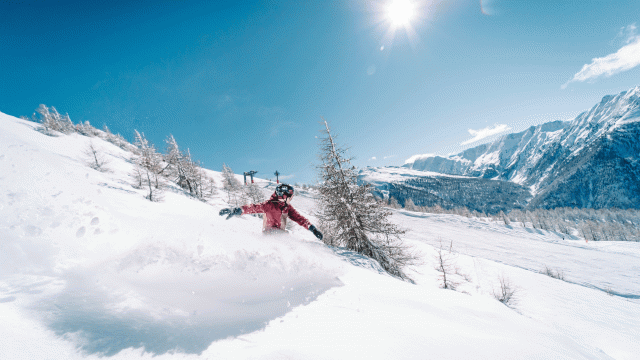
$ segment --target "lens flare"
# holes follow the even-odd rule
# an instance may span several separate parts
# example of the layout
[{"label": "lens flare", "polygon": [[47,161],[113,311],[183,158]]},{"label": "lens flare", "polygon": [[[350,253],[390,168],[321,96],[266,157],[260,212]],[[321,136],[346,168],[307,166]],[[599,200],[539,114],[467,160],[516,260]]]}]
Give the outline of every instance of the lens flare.
[{"label": "lens flare", "polygon": [[485,15],[490,16],[495,14],[495,11],[492,0],[480,0],[480,6],[481,12]]}]

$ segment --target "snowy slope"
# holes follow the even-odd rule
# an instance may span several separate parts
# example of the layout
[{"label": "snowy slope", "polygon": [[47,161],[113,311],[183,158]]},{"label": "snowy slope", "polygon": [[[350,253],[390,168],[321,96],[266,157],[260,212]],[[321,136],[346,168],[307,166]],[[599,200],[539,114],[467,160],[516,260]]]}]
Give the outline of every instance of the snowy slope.
[{"label": "snowy slope", "polygon": [[523,132],[505,135],[491,143],[469,149],[459,154],[445,157],[433,155],[411,157],[404,166],[410,169],[505,180],[530,187],[536,196],[532,201],[531,207],[551,207],[566,206],[596,208],[616,207],[621,208],[638,208],[640,204],[640,187],[637,181],[640,176],[640,140],[640,86],[616,95],[605,96],[602,101],[570,121],[555,121],[531,127]]},{"label": "snowy slope", "polygon": [[[216,214],[225,204],[219,196],[207,204],[187,197],[175,188],[166,192],[164,202],[152,203],[130,185],[130,154],[106,142],[74,134],[48,137],[32,129],[37,125],[0,113],[0,324],[0,359],[21,359],[164,358],[305,359],[398,358],[405,359],[635,359],[640,352],[637,341],[640,306],[635,301],[594,289],[601,283],[593,272],[570,271],[572,283],[559,281],[532,271],[539,256],[550,256],[557,267],[569,261],[576,271],[598,268],[607,273],[612,262],[632,273],[638,261],[626,257],[640,252],[635,243],[624,244],[615,251],[591,249],[602,256],[578,262],[586,245],[567,240],[560,257],[558,247],[544,247],[547,242],[561,243],[554,234],[526,234],[490,224],[482,226],[484,255],[462,247],[456,258],[461,271],[469,276],[458,292],[439,289],[433,258],[435,239],[454,240],[454,247],[477,234],[464,219],[454,216],[435,219],[401,210],[393,216],[400,224],[411,227],[406,241],[424,256],[424,264],[409,272],[416,281],[415,285],[381,274],[377,265],[351,252],[327,247],[302,228],[294,227],[291,236],[267,237],[260,234],[261,220],[250,216],[225,220]],[[514,311],[492,298],[500,274],[507,277],[520,287],[520,300]],[[108,156],[112,172],[102,174],[85,165],[82,151],[90,141]],[[310,193],[299,193],[292,204],[313,221],[314,201]],[[610,285],[619,294],[638,293],[636,283],[615,276]],[[515,250],[524,265],[515,260],[508,244],[522,240],[540,243],[530,252]],[[272,189],[267,182],[260,181],[267,195]]]}]

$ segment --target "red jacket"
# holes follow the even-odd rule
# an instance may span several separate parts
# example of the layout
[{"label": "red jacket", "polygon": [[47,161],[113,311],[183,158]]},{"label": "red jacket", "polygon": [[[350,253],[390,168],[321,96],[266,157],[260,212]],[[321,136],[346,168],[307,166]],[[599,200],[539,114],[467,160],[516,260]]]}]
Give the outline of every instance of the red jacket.
[{"label": "red jacket", "polygon": [[242,206],[243,214],[260,213],[264,213],[263,230],[278,229],[285,229],[287,216],[307,230],[311,224],[306,218],[301,215],[291,206],[279,201],[277,195],[274,193],[269,200],[259,204],[254,204]]}]

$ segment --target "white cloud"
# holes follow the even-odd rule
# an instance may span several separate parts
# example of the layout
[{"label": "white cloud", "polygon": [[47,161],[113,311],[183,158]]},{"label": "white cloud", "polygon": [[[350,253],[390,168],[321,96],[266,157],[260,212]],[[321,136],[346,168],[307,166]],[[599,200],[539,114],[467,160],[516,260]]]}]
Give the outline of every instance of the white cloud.
[{"label": "white cloud", "polygon": [[387,156],[385,156],[382,158],[386,159],[395,157],[397,155],[391,155]]},{"label": "white cloud", "polygon": [[495,125],[482,129],[477,130],[469,129],[469,133],[474,137],[461,143],[461,145],[466,145],[483,139],[500,133],[505,132],[512,129],[508,125],[504,124],[495,124]]},{"label": "white cloud", "polygon": [[640,64],[640,37],[636,33],[636,27],[634,23],[622,29],[618,37],[622,36],[626,38],[624,41],[625,45],[616,52],[600,58],[594,58],[590,64],[585,64],[579,72],[575,74],[573,78],[560,87],[564,90],[570,82],[581,82],[599,77],[603,75],[609,77],[615,74],[632,69]]},{"label": "white cloud", "polygon": [[376,160],[378,159],[374,156],[369,159],[371,160]]},{"label": "white cloud", "polygon": [[419,155],[414,155],[409,158],[410,159],[405,160],[405,164],[412,163],[420,159],[422,159],[437,156],[434,154],[417,154]]},{"label": "white cloud", "polygon": [[616,38],[617,40],[618,38],[622,39],[625,44],[629,44],[630,43],[637,38],[637,33],[636,35],[637,28],[635,24],[635,23],[628,26],[624,27],[621,28]]}]

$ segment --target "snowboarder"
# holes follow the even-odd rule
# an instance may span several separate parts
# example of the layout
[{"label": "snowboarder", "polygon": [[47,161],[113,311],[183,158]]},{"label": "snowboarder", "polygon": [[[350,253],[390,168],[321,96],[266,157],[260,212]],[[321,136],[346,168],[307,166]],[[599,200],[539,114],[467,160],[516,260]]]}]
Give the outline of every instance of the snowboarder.
[{"label": "snowboarder", "polygon": [[274,233],[285,232],[286,221],[288,217],[303,227],[311,231],[318,239],[322,240],[323,236],[321,232],[304,217],[297,212],[290,204],[294,193],[294,187],[284,183],[278,185],[269,200],[262,203],[246,205],[235,208],[228,208],[222,209],[219,213],[220,216],[227,215],[227,219],[244,214],[259,213],[264,213],[263,230],[264,233]]}]

